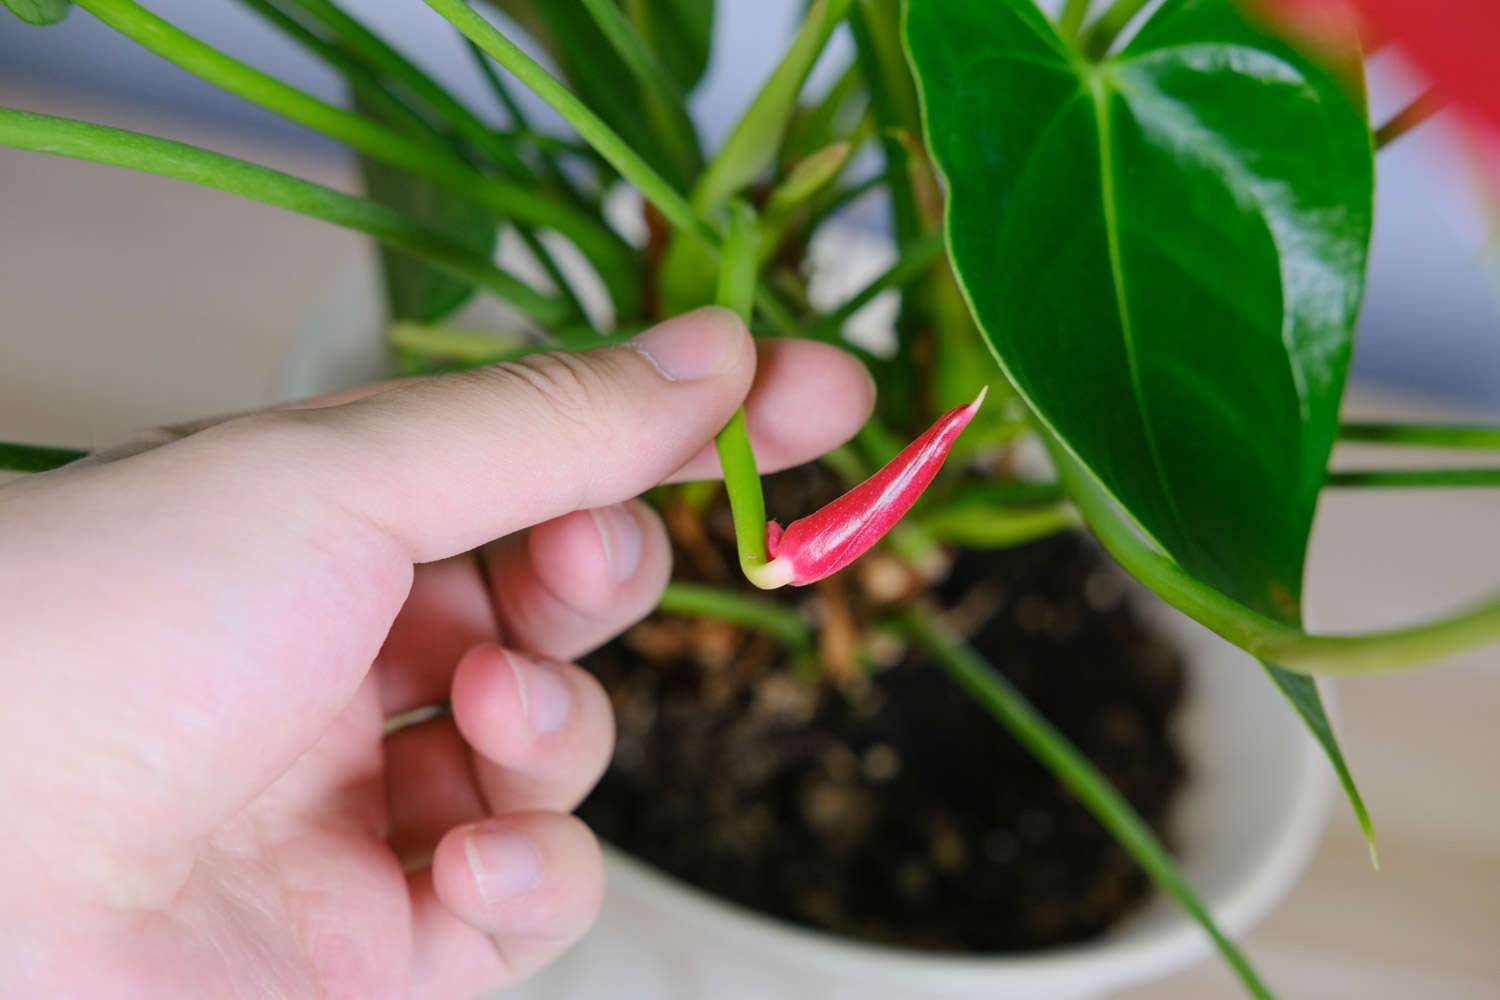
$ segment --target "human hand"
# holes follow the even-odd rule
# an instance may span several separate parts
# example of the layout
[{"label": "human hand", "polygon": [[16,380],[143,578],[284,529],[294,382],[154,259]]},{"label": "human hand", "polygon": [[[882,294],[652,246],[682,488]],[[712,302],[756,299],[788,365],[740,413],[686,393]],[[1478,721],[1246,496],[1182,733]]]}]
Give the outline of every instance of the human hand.
[{"label": "human hand", "polygon": [[[0,488],[0,994],[57,997],[462,997],[525,977],[578,939],[593,918],[603,885],[595,839],[569,812],[603,771],[613,738],[609,704],[595,681],[567,661],[645,616],[668,580],[670,555],[663,526],[634,496],[659,481],[716,475],[711,438],[744,399],[759,458],[768,470],[804,461],[846,439],[868,412],[873,392],[858,364],[831,347],[786,339],[754,345],[732,314],[710,308],[662,324],[627,347],[551,356],[395,386],[347,403],[239,417],[123,460],[82,463]],[[386,718],[447,700],[453,713],[382,736]]]}]

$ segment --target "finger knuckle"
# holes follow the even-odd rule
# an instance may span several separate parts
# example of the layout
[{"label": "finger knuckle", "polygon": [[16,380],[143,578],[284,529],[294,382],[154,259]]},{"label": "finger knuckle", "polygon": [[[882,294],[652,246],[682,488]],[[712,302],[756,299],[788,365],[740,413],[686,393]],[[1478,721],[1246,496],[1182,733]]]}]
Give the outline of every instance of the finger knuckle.
[{"label": "finger knuckle", "polygon": [[593,364],[573,354],[561,352],[537,355],[497,365],[490,370],[494,376],[510,384],[515,391],[531,395],[541,411],[567,425],[571,430],[595,436],[608,430],[613,391],[606,376]]}]

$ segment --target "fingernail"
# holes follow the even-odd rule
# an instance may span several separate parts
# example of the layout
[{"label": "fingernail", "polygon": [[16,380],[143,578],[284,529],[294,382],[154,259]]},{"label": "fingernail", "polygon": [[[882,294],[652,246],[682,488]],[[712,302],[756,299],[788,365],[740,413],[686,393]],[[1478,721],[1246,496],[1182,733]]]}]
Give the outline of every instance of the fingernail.
[{"label": "fingernail", "polygon": [[667,381],[688,381],[726,373],[733,368],[739,358],[745,326],[737,315],[728,309],[710,306],[665,321],[640,334],[625,345],[645,358]]},{"label": "fingernail", "polygon": [[481,899],[488,905],[519,896],[537,887],[542,878],[543,860],[540,851],[528,837],[509,829],[473,828],[464,837],[464,852]]},{"label": "fingernail", "polygon": [[624,504],[598,509],[591,509],[589,513],[599,533],[610,578],[617,583],[624,583],[632,577],[640,563],[643,547],[642,531],[638,522]]},{"label": "fingernail", "polygon": [[563,725],[570,711],[572,696],[568,685],[556,669],[536,662],[520,654],[502,649],[502,653],[513,674],[523,713],[535,734],[540,735],[555,731]]}]

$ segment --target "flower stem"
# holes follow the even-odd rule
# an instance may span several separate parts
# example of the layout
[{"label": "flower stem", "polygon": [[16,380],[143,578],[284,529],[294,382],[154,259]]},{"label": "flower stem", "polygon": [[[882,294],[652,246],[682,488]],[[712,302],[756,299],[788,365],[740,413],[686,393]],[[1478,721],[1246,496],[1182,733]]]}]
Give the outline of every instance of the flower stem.
[{"label": "flower stem", "polygon": [[931,654],[941,668],[1001,724],[1069,789],[1115,837],[1149,876],[1203,927],[1252,997],[1271,998],[1271,994],[1246,958],[1220,928],[1154,833],[1107,778],[1022,696],[1018,690],[930,613],[910,612],[899,621],[903,631]]},{"label": "flower stem", "polygon": [[[510,119],[513,131],[520,137],[534,137],[535,133],[528,118],[496,70],[492,59],[469,39],[459,34],[474,63]],[[578,206],[590,207],[590,201],[569,178],[553,157],[553,151],[546,142],[533,142],[543,171],[551,183],[562,191]],[[592,150],[584,147],[587,154],[594,155]]]},{"label": "flower stem", "polygon": [[1374,145],[1377,150],[1382,149],[1444,109],[1445,105],[1431,89],[1420,95],[1374,131]]},{"label": "flower stem", "polygon": [[284,0],[310,14],[333,32],[343,45],[371,69],[389,76],[449,124],[462,139],[491,158],[504,169],[530,184],[538,180],[530,167],[519,157],[508,138],[495,132],[467,107],[378,35],[331,0]]},{"label": "flower stem", "polygon": [[103,163],[186,181],[256,200],[364,233],[506,299],[544,326],[565,322],[571,311],[562,301],[544,295],[492,264],[487,258],[442,233],[378,204],[252,163],[177,142],[99,125],[0,107],[0,145]]},{"label": "flower stem", "polygon": [[1005,548],[1020,545],[1082,526],[1076,509],[1068,502],[1036,507],[968,506],[943,505],[928,514],[915,518],[916,525],[934,539],[977,548]]},{"label": "flower stem", "polygon": [[[634,185],[674,228],[693,237],[715,256],[721,251],[718,235],[708,223],[697,215],[691,203],[577,97],[463,0],[424,0],[427,4],[557,111],[625,180]],[[793,335],[799,330],[796,319],[768,288],[759,284],[755,291],[755,305],[778,332]]]},{"label": "flower stem", "polygon": [[711,227],[697,216],[685,198],[575,95],[463,0],[424,0],[427,4],[550,105],[629,182],[636,186],[675,228],[694,236],[710,247],[717,248],[718,240]]},{"label": "flower stem", "polygon": [[1059,32],[1065,40],[1073,40],[1077,38],[1092,0],[1067,0],[1057,22]]},{"label": "flower stem", "polygon": [[1115,0],[1082,37],[1080,46],[1084,54],[1094,59],[1099,59],[1104,56],[1120,33],[1150,0]]},{"label": "flower stem", "polygon": [[[734,523],[740,567],[747,577],[759,585],[759,574],[769,562],[763,490],[747,428],[744,410],[740,407],[715,439]],[[759,235],[753,210],[742,201],[736,200],[729,204],[729,227],[721,260],[716,299],[719,305],[733,310],[748,323],[753,305]]]},{"label": "flower stem", "polygon": [[1340,440],[1349,441],[1480,449],[1500,449],[1500,426],[1355,422],[1342,424],[1339,430]]},{"label": "flower stem", "polygon": [[943,254],[945,247],[943,231],[936,230],[920,238],[903,252],[892,266],[831,312],[820,318],[807,335],[827,340],[837,339],[844,323],[880,293],[891,288],[901,288],[922,275],[930,264]]},{"label": "flower stem", "polygon": [[486,330],[475,330],[409,322],[396,322],[390,327],[389,340],[393,347],[415,354],[446,359],[462,367],[474,367],[516,359],[535,353],[558,350],[571,351],[623,344],[640,332],[636,327],[606,335],[596,333],[587,327],[565,328],[554,331],[551,340],[541,341],[499,334]]},{"label": "flower stem", "polygon": [[793,649],[808,648],[814,639],[813,629],[796,611],[785,605],[766,598],[746,595],[727,589],[678,581],[669,582],[658,606],[659,611],[713,618],[760,630],[774,636]]},{"label": "flower stem", "polygon": [[685,99],[681,89],[615,0],[582,0],[594,24],[641,84],[644,111],[665,143],[670,147],[671,155],[679,162],[697,164],[700,155],[697,136],[692,131],[689,118],[682,111]]},{"label": "flower stem", "polygon": [[1390,488],[1445,487],[1500,487],[1500,467],[1482,468],[1453,468],[1337,471],[1328,473],[1326,485],[1332,488],[1360,488],[1367,487]]},{"label": "flower stem", "polygon": [[25,473],[43,472],[63,466],[86,456],[88,452],[72,449],[37,446],[5,442],[0,442],[0,470]]},{"label": "flower stem", "polygon": [[[441,109],[443,99],[455,108],[452,114],[468,124],[459,133],[506,169],[532,183],[536,175],[511,147],[509,140],[493,132],[416,68],[362,25],[326,0],[282,0],[322,17],[326,25],[341,35],[347,48],[329,42],[284,11],[274,0],[239,0],[243,4],[341,73],[356,94],[356,108],[366,101],[394,121],[409,125],[413,134],[446,148],[452,139],[439,131],[428,119],[393,93],[373,70],[387,73],[410,91],[421,94],[435,90],[439,96],[428,96],[427,105]],[[516,230],[530,252],[578,317],[588,316],[576,291],[532,227],[516,224]],[[347,54],[351,49],[369,58],[370,66]],[[473,137],[476,130],[486,138],[478,143]]]},{"label": "flower stem", "polygon": [[319,100],[227,56],[129,0],[78,0],[78,5],[130,39],[200,77],[262,107],[339,140],[365,154],[424,177],[478,203],[501,218],[552,228],[573,241],[597,269],[621,315],[635,315],[641,292],[634,251],[608,227],[567,204],[540,196],[530,187],[479,173],[459,158],[426,143],[409,138],[365,118]]}]

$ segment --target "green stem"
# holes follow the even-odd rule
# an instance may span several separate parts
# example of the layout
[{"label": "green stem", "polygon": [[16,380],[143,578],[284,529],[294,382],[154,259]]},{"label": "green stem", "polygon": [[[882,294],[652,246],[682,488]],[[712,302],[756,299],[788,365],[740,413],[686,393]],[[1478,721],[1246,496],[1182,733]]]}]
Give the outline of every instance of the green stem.
[{"label": "green stem", "polygon": [[315,56],[342,74],[352,87],[358,88],[390,118],[410,124],[413,135],[436,135],[432,125],[417,111],[394,94],[364,65],[287,13],[271,0],[238,0],[245,6]]},{"label": "green stem", "polygon": [[[740,567],[748,579],[760,585],[760,572],[769,563],[763,490],[746,424],[744,409],[740,407],[715,440],[734,523]],[[718,304],[734,311],[748,324],[752,310],[759,235],[753,210],[741,200],[729,204],[729,227],[720,266],[716,299]]]},{"label": "green stem", "polygon": [[562,301],[543,295],[491,263],[488,259],[442,233],[378,204],[252,163],[180,143],[109,127],[0,107],[0,144],[142,171],[221,190],[362,232],[506,299],[544,326],[564,322],[571,312]]},{"label": "green stem", "polygon": [[815,231],[824,222],[835,217],[851,203],[867,194],[873,189],[887,183],[888,179],[887,174],[882,172],[846,186],[829,189],[816,203],[808,217],[806,227],[809,232]]},{"label": "green stem", "polygon": [[1327,474],[1326,486],[1334,488],[1354,488],[1369,487],[1392,488],[1441,487],[1500,487],[1500,467],[1483,468],[1454,468],[1338,471]]},{"label": "green stem", "polygon": [[1081,48],[1088,57],[1095,59],[1102,59],[1120,33],[1150,0],[1115,0],[1085,34],[1081,41]]},{"label": "green stem", "polygon": [[794,650],[811,646],[814,637],[813,628],[795,611],[786,605],[761,597],[750,596],[722,588],[678,581],[668,583],[658,606],[659,611],[713,618],[760,630],[777,638]]},{"label": "green stem", "polygon": [[436,113],[463,139],[488,156],[503,168],[528,182],[535,183],[537,179],[530,167],[519,157],[506,138],[496,133],[468,108],[454,98],[424,72],[362,23],[330,0],[286,0],[320,21],[340,39],[344,45],[369,67],[392,78]]},{"label": "green stem", "polygon": [[825,339],[835,339],[848,319],[880,293],[891,288],[901,288],[922,275],[926,270],[945,251],[944,235],[941,230],[935,230],[910,245],[890,268],[834,310],[819,319],[808,335]]},{"label": "green stem", "polygon": [[[689,201],[561,83],[462,0],[424,0],[427,4],[556,110],[600,156],[651,203],[675,229],[697,239],[715,258],[720,252],[718,235],[708,223],[697,215]],[[799,322],[769,288],[761,284],[756,287],[755,305],[778,332],[788,335],[798,334]]]},{"label": "green stem", "polygon": [[398,321],[391,326],[388,339],[393,347],[414,354],[446,359],[464,367],[478,366],[516,359],[535,353],[560,350],[573,351],[624,344],[639,332],[635,328],[606,335],[599,334],[586,327],[563,328],[554,331],[551,340],[539,341],[504,335],[488,331]]},{"label": "green stem", "polygon": [[1222,931],[1154,833],[1107,778],[1022,696],[1021,692],[931,615],[912,613],[901,619],[902,628],[931,654],[950,677],[992,715],[1084,804],[1157,884],[1200,924],[1251,995],[1269,1000],[1272,994],[1234,943]]},{"label": "green stem", "polygon": [[486,207],[499,217],[552,228],[572,240],[597,268],[621,315],[635,315],[641,293],[634,251],[619,236],[598,221],[562,202],[539,197],[533,188],[481,174],[460,159],[420,141],[412,140],[365,118],[319,100],[228,57],[129,0],[78,0],[78,5],[144,47],[208,81],[265,108],[343,142],[365,154],[427,178]]},{"label": "green stem", "polygon": [[584,5],[601,33],[642,85],[645,110],[657,132],[669,147],[674,161],[697,164],[700,156],[697,136],[692,133],[687,116],[681,112],[685,96],[655,54],[645,42],[615,0],[583,0]]},{"label": "green stem", "polygon": [[424,0],[427,4],[556,110],[605,160],[650,201],[675,228],[694,236],[711,248],[718,248],[717,236],[707,223],[697,217],[688,201],[575,95],[463,0]]},{"label": "green stem", "polygon": [[849,21],[856,48],[856,63],[870,93],[872,114],[879,127],[880,142],[885,163],[884,175],[889,179],[889,193],[897,246],[905,247],[920,236],[922,227],[906,149],[893,130],[921,128],[910,76],[898,40],[893,53],[890,45],[882,46],[876,19],[880,13],[870,9],[869,0],[862,0],[851,11]]},{"label": "green stem", "polygon": [[[239,0],[298,43],[342,73],[361,100],[370,102],[390,119],[408,123],[415,134],[442,143],[444,138],[428,120],[397,97],[363,64],[349,57],[343,49],[330,43],[276,6],[271,0]],[[552,255],[540,241],[532,227],[517,223],[517,232],[578,317],[587,317],[581,300]],[[509,158],[524,176],[533,177],[531,170],[502,142]],[[359,25],[354,39],[370,38],[373,44],[389,51],[381,41]],[[306,0],[289,0],[305,8],[323,9],[323,4],[311,4]],[[403,58],[391,51],[392,59],[416,72]],[[335,28],[350,19],[339,10],[338,18],[343,19],[328,27]],[[402,76],[392,73],[400,82],[406,83]]]},{"label": "green stem", "polygon": [[1445,105],[1434,92],[1429,90],[1418,97],[1374,131],[1374,146],[1378,150],[1383,148],[1444,109]]},{"label": "green stem", "polygon": [[916,525],[934,539],[976,548],[1005,548],[1020,545],[1061,532],[1078,528],[1082,523],[1075,507],[1069,503],[1059,503],[1035,508],[969,505],[942,505],[930,513],[915,518]]},{"label": "green stem", "polygon": [[[362,23],[330,0],[282,0],[292,3],[316,18],[375,71],[386,74],[423,102],[455,131],[461,139],[480,151],[501,168],[529,183],[538,183],[538,176],[513,147],[511,140],[493,130],[471,110],[453,97],[418,67]],[[523,241],[578,316],[587,317],[580,297],[550,252],[539,239],[533,227],[520,223],[517,229]],[[550,187],[567,195],[572,191],[553,182]]]},{"label": "green stem", "polygon": [[[515,132],[519,137],[530,139],[535,147],[542,170],[554,186],[561,190],[578,206],[590,207],[591,201],[572,182],[553,157],[550,143],[542,141],[534,131],[528,118],[496,70],[492,59],[468,38],[460,35],[476,66],[501,105],[509,116]],[[583,147],[589,153],[593,151]]]},{"label": "green stem", "polygon": [[1500,427],[1476,425],[1412,424],[1368,422],[1356,422],[1340,425],[1339,439],[1349,441],[1480,449],[1500,449]]},{"label": "green stem", "polygon": [[1299,673],[1359,674],[1413,667],[1500,638],[1500,594],[1440,619],[1406,627],[1359,634],[1311,635],[1257,612],[1193,577],[1144,541],[1089,472],[1050,438],[1048,443],[1063,483],[1095,535],[1123,567],[1167,602],[1212,631],[1260,659]]},{"label": "green stem", "polygon": [[1060,15],[1058,22],[1058,29],[1061,36],[1067,40],[1075,40],[1078,36],[1084,19],[1092,0],[1067,0],[1066,4]]},{"label": "green stem", "polygon": [[691,204],[695,211],[712,217],[728,200],[757,179],[774,162],[797,103],[797,95],[835,28],[843,21],[853,0],[814,0],[808,6],[802,23],[780,60],[694,183]]},{"label": "green stem", "polygon": [[25,473],[35,473],[47,471],[63,466],[86,456],[89,452],[72,449],[37,446],[14,443],[0,442],[0,470]]}]

